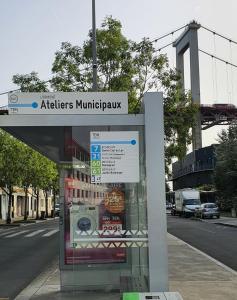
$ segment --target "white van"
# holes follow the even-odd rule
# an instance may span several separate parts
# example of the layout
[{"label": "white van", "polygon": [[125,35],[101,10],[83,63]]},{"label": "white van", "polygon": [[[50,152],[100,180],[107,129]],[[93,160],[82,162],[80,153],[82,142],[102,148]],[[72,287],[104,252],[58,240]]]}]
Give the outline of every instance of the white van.
[{"label": "white van", "polygon": [[187,217],[190,216],[194,216],[196,210],[200,208],[201,204],[200,199],[200,192],[197,190],[193,189],[189,188],[191,189],[183,189],[175,191],[175,207],[173,210],[173,215],[177,214],[178,215]]}]

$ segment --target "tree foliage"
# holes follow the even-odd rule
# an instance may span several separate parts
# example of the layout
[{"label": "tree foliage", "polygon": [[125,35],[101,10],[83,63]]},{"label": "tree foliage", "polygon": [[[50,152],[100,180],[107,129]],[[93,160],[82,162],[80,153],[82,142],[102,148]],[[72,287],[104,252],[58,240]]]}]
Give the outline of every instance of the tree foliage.
[{"label": "tree foliage", "polygon": [[224,130],[219,134],[218,139],[219,144],[216,150],[217,162],[215,170],[215,185],[220,197],[221,205],[224,209],[229,209],[233,208],[237,209],[237,125],[231,126],[226,130]]},{"label": "tree foliage", "polygon": [[39,204],[37,196],[40,189],[47,190],[48,193],[51,188],[57,191],[57,179],[58,177],[56,165],[51,161],[42,155],[2,130],[0,132],[0,186],[8,196],[8,206],[7,223],[11,222],[12,195],[16,186],[24,188],[25,194],[25,200],[24,219],[26,220],[28,216],[27,211],[27,199],[29,188],[32,188],[35,192],[37,200],[37,207],[36,218],[38,218],[38,208]]},{"label": "tree foliage", "polygon": [[[173,157],[182,158],[185,154],[187,149],[187,145],[191,143],[190,129],[194,123],[194,117],[197,109],[192,103],[189,93],[183,92],[180,83],[180,77],[176,70],[172,70],[169,66],[167,56],[159,53],[155,50],[154,45],[148,38],[144,38],[141,42],[135,42],[128,39],[122,34],[122,25],[119,21],[111,17],[107,17],[102,24],[100,29],[97,29],[97,66],[98,74],[97,78],[99,91],[128,91],[129,99],[129,113],[139,113],[144,94],[149,91],[162,91],[164,96],[166,156],[166,165],[170,164]],[[93,78],[92,73],[92,45],[91,41],[92,33],[90,30],[88,39],[84,42],[82,46],[74,46],[68,42],[63,42],[60,50],[55,53],[55,57],[52,67],[53,78],[49,84],[40,80],[35,72],[27,75],[14,75],[13,82],[19,86],[22,91],[45,91],[49,90],[66,92],[71,91],[91,91]]]},{"label": "tree foliage", "polygon": [[0,186],[3,191],[8,195],[8,205],[7,222],[10,223],[11,221],[11,217],[12,197],[14,190],[14,186],[21,184],[21,176],[23,165],[23,163],[20,157],[21,151],[21,144],[18,143],[16,139],[9,135],[5,132],[1,130],[0,133]]}]

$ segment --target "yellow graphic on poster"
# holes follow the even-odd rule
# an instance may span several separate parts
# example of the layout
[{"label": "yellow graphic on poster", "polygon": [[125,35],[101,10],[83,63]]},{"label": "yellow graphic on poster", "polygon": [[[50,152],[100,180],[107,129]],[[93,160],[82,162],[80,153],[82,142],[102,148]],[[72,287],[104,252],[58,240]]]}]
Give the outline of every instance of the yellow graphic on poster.
[{"label": "yellow graphic on poster", "polygon": [[118,190],[118,189],[114,189],[106,195],[105,202],[105,208],[111,213],[119,213],[123,212],[125,208],[125,204],[124,193]]}]

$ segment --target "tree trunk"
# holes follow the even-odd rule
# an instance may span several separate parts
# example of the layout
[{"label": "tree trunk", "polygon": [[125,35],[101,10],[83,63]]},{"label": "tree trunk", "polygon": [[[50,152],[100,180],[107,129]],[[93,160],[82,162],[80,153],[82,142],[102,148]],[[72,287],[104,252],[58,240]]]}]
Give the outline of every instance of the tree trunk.
[{"label": "tree trunk", "polygon": [[37,188],[36,195],[36,219],[39,219],[39,191]]},{"label": "tree trunk", "polygon": [[6,223],[9,224],[11,224],[11,215],[12,199],[12,191],[10,187],[8,197],[9,197],[8,202],[8,210]]},{"label": "tree trunk", "polygon": [[56,192],[57,191],[53,190],[53,217],[55,217],[55,211],[56,197]]},{"label": "tree trunk", "polygon": [[25,202],[24,209],[25,207],[24,216],[24,220],[26,221],[28,217],[29,211],[28,213],[27,206],[28,200],[27,202],[28,198],[27,200],[28,194],[28,188],[24,188],[25,192]]},{"label": "tree trunk", "polygon": [[45,195],[45,216],[47,219],[49,215],[48,214],[48,193],[46,190]]}]

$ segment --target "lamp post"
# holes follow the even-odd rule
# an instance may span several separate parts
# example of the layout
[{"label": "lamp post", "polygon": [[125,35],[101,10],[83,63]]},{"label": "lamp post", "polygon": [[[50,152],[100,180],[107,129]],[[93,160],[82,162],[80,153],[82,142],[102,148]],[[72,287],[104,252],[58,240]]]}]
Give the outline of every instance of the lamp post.
[{"label": "lamp post", "polygon": [[97,91],[97,59],[96,42],[96,23],[95,6],[95,0],[92,0],[92,44],[93,62],[93,88],[92,86],[93,91]]}]

